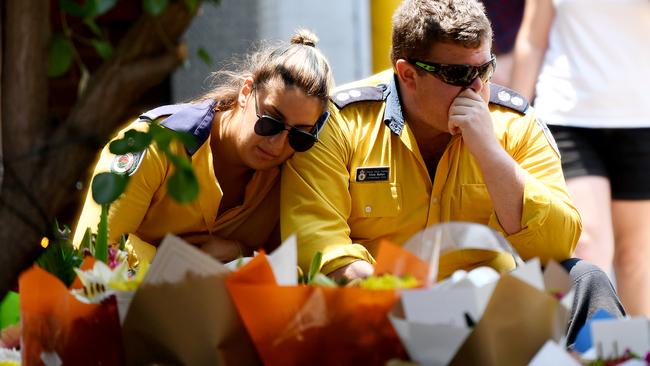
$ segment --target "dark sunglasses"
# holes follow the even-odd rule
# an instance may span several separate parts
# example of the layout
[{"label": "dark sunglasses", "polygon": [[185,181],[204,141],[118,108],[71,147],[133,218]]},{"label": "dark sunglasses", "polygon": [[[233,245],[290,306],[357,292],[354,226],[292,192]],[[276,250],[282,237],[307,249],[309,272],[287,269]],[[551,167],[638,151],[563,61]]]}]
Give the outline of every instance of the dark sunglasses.
[{"label": "dark sunglasses", "polygon": [[416,60],[409,60],[408,62],[417,66],[431,74],[449,85],[464,87],[471,85],[474,80],[478,77],[485,83],[491,78],[496,68],[496,58],[494,53],[489,61],[479,66],[475,66],[463,64],[444,64],[434,63]]},{"label": "dark sunglasses", "polygon": [[256,94],[253,95],[255,105],[255,109],[258,119],[254,127],[255,133],[260,136],[274,136],[288,129],[288,138],[289,144],[296,152],[303,152],[309,150],[318,140],[318,135],[327,120],[329,116],[329,112],[325,111],[319,118],[309,132],[300,129],[289,125],[275,118],[265,114],[260,115],[258,109]]}]

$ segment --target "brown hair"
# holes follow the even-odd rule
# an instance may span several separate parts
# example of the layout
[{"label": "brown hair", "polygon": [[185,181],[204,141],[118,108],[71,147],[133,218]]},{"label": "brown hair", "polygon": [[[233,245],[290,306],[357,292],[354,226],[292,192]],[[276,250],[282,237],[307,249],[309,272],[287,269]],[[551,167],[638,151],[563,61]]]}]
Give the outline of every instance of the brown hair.
[{"label": "brown hair", "polygon": [[232,70],[220,70],[212,74],[213,86],[211,90],[194,101],[199,101],[212,99],[217,101],[216,110],[222,111],[231,109],[235,106],[238,95],[247,77],[252,77],[256,87],[263,87],[272,82],[282,81],[285,87],[293,86],[299,88],[309,96],[314,96],[318,98],[326,105],[330,90],[335,86],[328,61],[320,51],[315,47],[319,39],[311,32],[300,28],[294,34],[289,43],[285,43],[272,47],[268,46],[250,54]]},{"label": "brown hair", "polygon": [[391,59],[393,66],[398,59],[422,59],[428,56],[434,44],[441,42],[459,44],[468,48],[477,48],[487,41],[491,43],[492,31],[490,23],[485,13],[485,9],[482,3],[477,0],[404,0],[392,16],[392,40]]}]

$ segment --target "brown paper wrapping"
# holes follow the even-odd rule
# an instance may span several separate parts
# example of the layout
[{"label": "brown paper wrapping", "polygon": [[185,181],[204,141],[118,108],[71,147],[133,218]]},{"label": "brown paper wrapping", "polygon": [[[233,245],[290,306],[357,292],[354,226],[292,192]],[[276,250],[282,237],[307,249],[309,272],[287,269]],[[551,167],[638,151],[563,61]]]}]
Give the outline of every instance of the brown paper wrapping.
[{"label": "brown paper wrapping", "polygon": [[539,290],[528,284],[510,275],[505,275],[499,280],[482,317],[471,334],[461,347],[450,364],[456,366],[474,365],[495,366],[506,365],[510,366],[527,365],[548,339],[560,340],[565,331],[569,315],[567,310],[551,295]]},{"label": "brown paper wrapping", "polygon": [[181,282],[172,284],[168,283],[154,285],[143,284],[135,294],[123,326],[126,358],[129,365],[160,364],[204,365],[256,365],[261,363],[225,288],[224,281],[226,273],[202,277],[190,274]]}]

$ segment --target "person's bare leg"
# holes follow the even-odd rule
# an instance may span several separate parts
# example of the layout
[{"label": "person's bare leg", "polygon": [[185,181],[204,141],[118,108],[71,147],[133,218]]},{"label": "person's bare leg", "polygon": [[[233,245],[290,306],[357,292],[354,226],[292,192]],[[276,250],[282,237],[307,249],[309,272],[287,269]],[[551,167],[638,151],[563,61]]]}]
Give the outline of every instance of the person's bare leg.
[{"label": "person's bare leg", "polygon": [[610,273],[614,254],[614,238],[612,226],[611,199],[610,186],[608,178],[597,176],[586,176],[566,180],[569,193],[582,218],[583,230],[574,255],[600,267],[605,273]]},{"label": "person's bare leg", "polygon": [[616,246],[614,265],[616,275],[618,292],[625,307],[630,315],[644,315],[650,318],[650,265],[647,261],[650,257],[650,200],[635,201],[619,200],[614,200],[612,204],[612,216],[613,220]]}]

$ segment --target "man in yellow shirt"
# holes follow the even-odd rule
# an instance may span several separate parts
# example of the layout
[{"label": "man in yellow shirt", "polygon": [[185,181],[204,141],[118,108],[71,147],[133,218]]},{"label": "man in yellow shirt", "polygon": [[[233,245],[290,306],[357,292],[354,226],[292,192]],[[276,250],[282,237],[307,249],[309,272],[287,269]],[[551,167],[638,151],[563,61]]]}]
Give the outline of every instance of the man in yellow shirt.
[{"label": "man in yellow shirt", "polygon": [[[392,69],[339,88],[331,98],[331,120],[319,136],[319,144],[307,153],[294,156],[283,168],[281,207],[282,236],[298,233],[300,265],[306,269],[315,251],[323,252],[322,271],[333,277],[351,279],[371,274],[376,246],[382,238],[401,244],[416,233],[433,224],[448,221],[469,221],[487,225],[503,234],[524,259],[539,257],[545,262],[550,259],[562,261],[571,257],[581,231],[580,216],[568,197],[562,173],[559,154],[551,135],[524,98],[515,92],[488,82],[496,66],[491,50],[492,31],[482,5],[476,0],[404,0],[393,16]],[[623,311],[605,277],[611,309]],[[468,266],[481,264],[490,258],[468,258]]]}]

